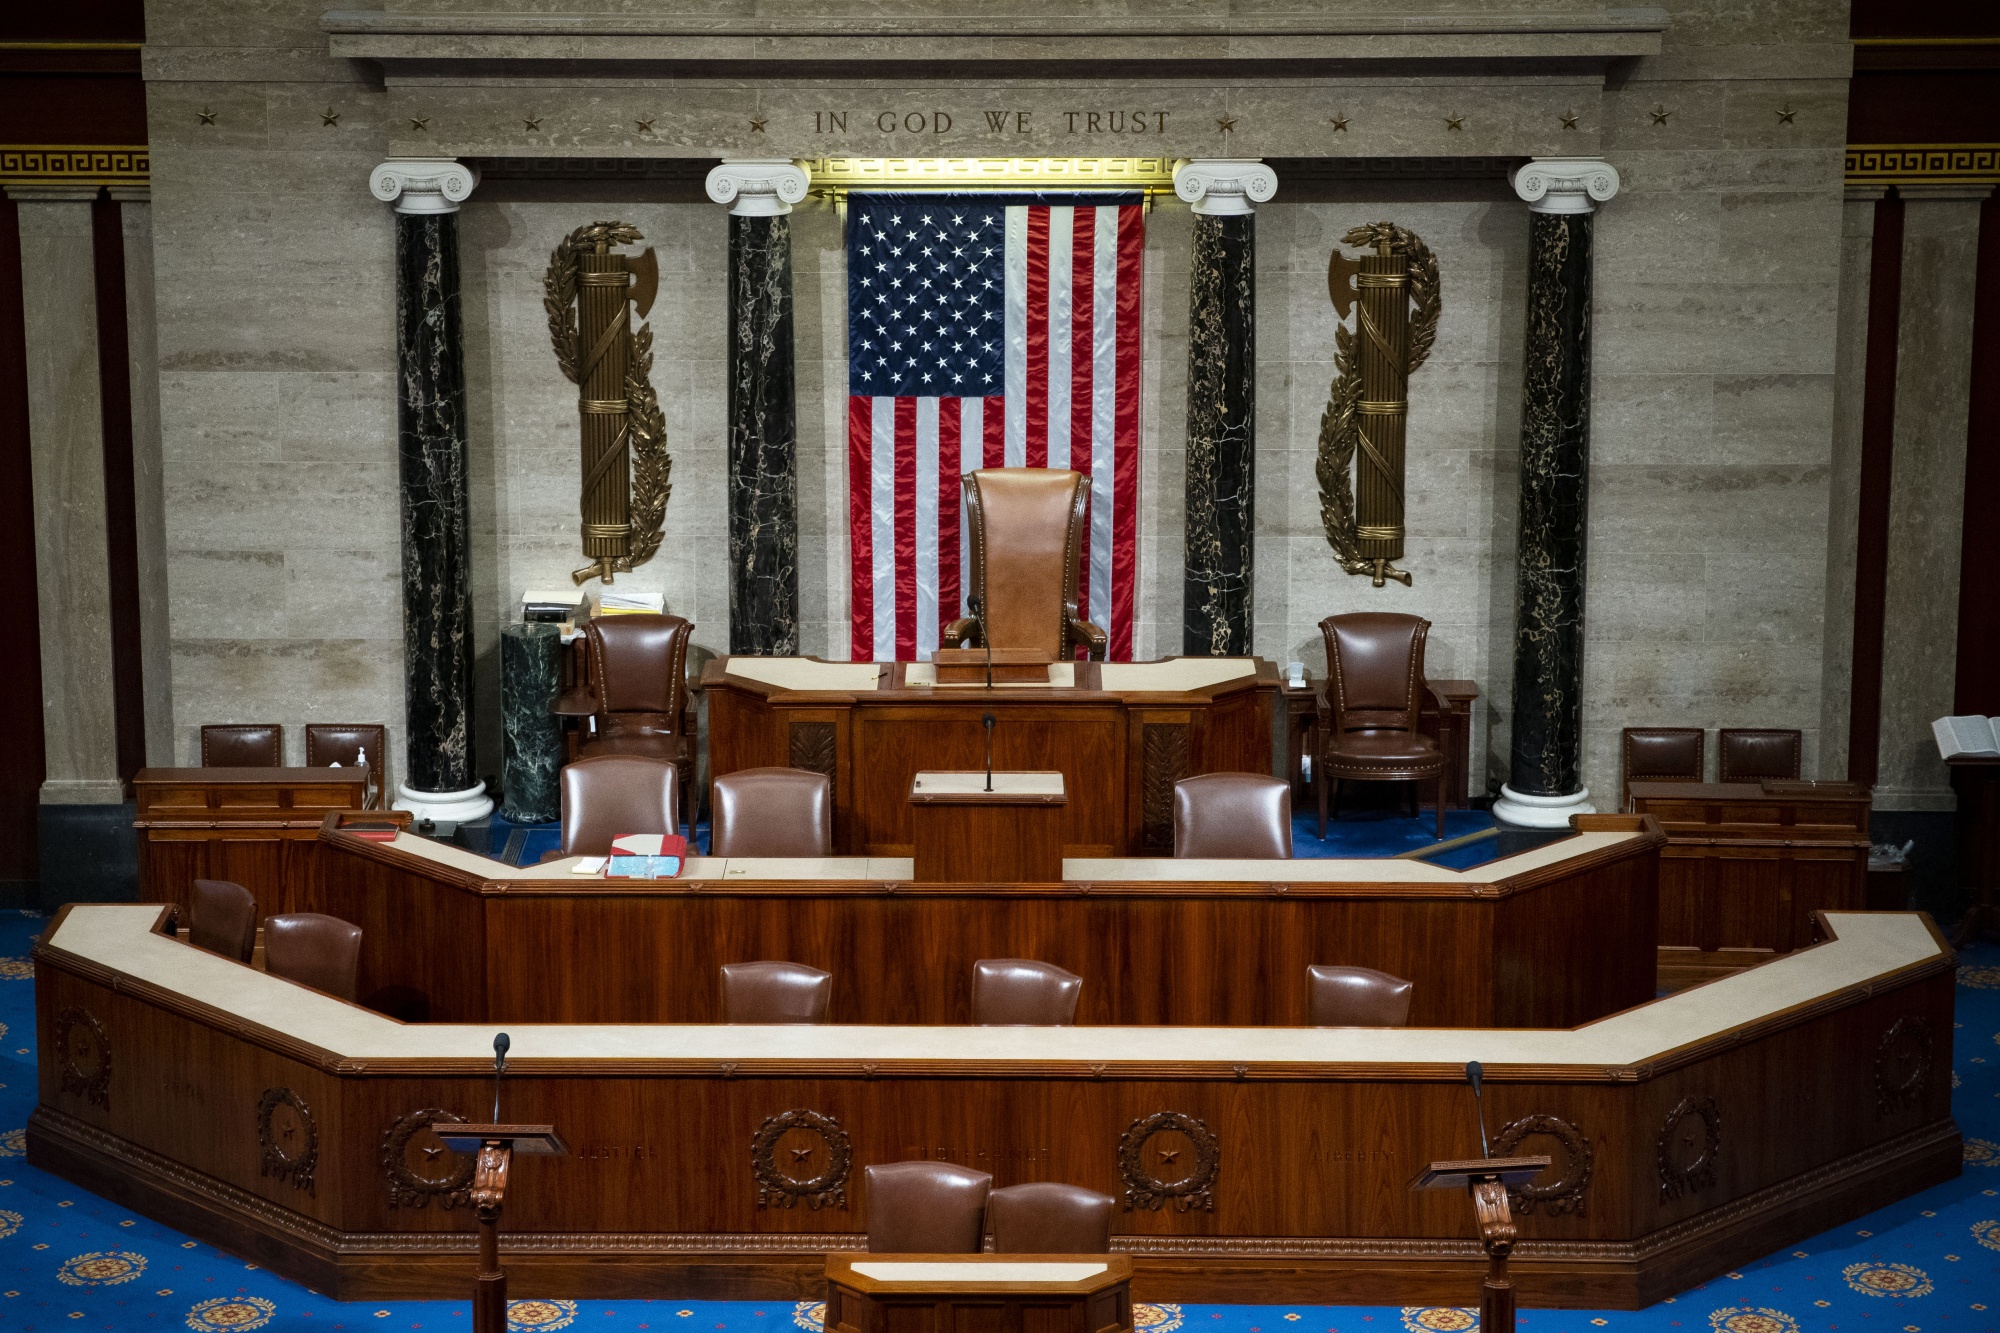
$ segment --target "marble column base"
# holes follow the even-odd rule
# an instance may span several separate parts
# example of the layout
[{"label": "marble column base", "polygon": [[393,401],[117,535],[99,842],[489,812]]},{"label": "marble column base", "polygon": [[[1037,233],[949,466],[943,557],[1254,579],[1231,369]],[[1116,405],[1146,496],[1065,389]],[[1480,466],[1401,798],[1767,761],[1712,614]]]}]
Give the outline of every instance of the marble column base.
[{"label": "marble column base", "polygon": [[1571,815],[1596,813],[1595,806],[1589,802],[1589,790],[1581,787],[1576,793],[1561,795],[1535,795],[1518,792],[1508,785],[1502,784],[1501,794],[1492,807],[1492,814],[1498,822],[1518,827],[1540,829],[1567,829]]},{"label": "marble column base", "polygon": [[391,808],[411,812],[417,821],[456,824],[482,819],[493,811],[494,803],[485,793],[484,782],[477,782],[469,788],[453,792],[422,792],[405,784],[398,787],[398,797]]}]

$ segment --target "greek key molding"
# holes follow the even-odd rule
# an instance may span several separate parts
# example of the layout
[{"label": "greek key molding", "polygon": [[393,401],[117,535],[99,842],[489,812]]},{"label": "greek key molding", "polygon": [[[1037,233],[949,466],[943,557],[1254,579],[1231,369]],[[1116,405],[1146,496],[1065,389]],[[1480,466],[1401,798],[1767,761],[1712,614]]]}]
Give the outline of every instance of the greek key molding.
[{"label": "greek key molding", "polygon": [[57,145],[0,145],[0,185],[66,185],[85,186],[149,184],[150,177],[150,154],[147,146]]},{"label": "greek key molding", "polygon": [[410,215],[455,213],[477,186],[480,177],[476,169],[452,159],[414,159],[392,158],[377,166],[369,176],[370,191],[381,201],[393,204],[397,213]]},{"label": "greek key molding", "polygon": [[1174,193],[1198,215],[1252,215],[1256,203],[1267,202],[1274,197],[1278,182],[1274,169],[1259,160],[1194,159],[1180,162],[1173,168]]},{"label": "greek key molding", "polygon": [[1568,214],[1588,214],[1594,212],[1596,205],[1608,201],[1617,194],[1621,183],[1617,170],[1602,159],[1552,159],[1533,159],[1515,173],[1512,182],[1517,194],[1534,212]]},{"label": "greek key molding", "polygon": [[805,169],[790,159],[727,159],[709,172],[706,181],[707,194],[715,203],[730,205],[730,214],[738,216],[775,216],[789,213],[792,206],[806,199],[811,179]]},{"label": "greek key molding", "polygon": [[1848,144],[1845,151],[1844,172],[1847,184],[1895,185],[1900,184],[2000,183],[2000,144]]}]

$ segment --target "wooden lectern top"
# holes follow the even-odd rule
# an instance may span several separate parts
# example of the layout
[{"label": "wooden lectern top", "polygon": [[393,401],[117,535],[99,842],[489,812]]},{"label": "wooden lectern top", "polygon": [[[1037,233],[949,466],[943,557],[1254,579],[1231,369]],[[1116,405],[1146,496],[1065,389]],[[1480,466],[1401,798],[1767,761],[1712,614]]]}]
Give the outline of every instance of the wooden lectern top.
[{"label": "wooden lectern top", "polygon": [[909,800],[915,804],[1010,804],[1063,805],[1067,800],[1064,776],[1061,772],[992,772],[992,791],[986,790],[987,774],[983,771],[927,771],[914,775]]},{"label": "wooden lectern top", "polygon": [[824,1273],[829,1280],[863,1294],[927,1294],[1001,1292],[1010,1297],[1044,1294],[1082,1295],[1131,1280],[1132,1260],[1128,1254],[1076,1255],[982,1254],[868,1254],[828,1254]]},{"label": "wooden lectern top", "polygon": [[1410,1190],[1469,1188],[1475,1181],[1497,1179],[1508,1189],[1520,1188],[1549,1166],[1553,1160],[1547,1156],[1517,1157],[1436,1161],[1410,1183]]},{"label": "wooden lectern top", "polygon": [[485,1143],[497,1140],[508,1144],[517,1154],[563,1156],[569,1154],[569,1147],[552,1125],[510,1124],[473,1124],[432,1122],[431,1129],[451,1152],[475,1156]]}]

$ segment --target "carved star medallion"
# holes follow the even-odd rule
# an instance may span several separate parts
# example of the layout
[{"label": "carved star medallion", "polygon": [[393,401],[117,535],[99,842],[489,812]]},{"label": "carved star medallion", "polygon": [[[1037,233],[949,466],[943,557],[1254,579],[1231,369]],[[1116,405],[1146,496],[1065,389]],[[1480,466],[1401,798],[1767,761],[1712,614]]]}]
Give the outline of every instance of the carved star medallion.
[{"label": "carved star medallion", "polygon": [[427,130],[429,117],[422,118],[410,117],[409,120],[410,128],[414,132]]},{"label": "carved star medallion", "polygon": [[542,118],[523,118],[524,129],[529,132],[534,132],[539,130]]},{"label": "carved star medallion", "polygon": [[810,1146],[805,1148],[795,1148],[791,1149],[792,1154],[795,1161],[802,1162],[810,1158],[813,1150]]},{"label": "carved star medallion", "polygon": [[323,127],[337,127],[341,117],[339,113],[330,107],[320,113]]},{"label": "carved star medallion", "polygon": [[759,116],[751,118],[750,125],[753,133],[765,133],[768,118]]},{"label": "carved star medallion", "polygon": [[1176,1162],[1181,1150],[1171,1150],[1161,1149],[1158,1154],[1160,1159],[1163,1164],[1171,1164]]},{"label": "carved star medallion", "polygon": [[440,1147],[423,1146],[421,1150],[426,1161],[437,1161],[442,1155],[444,1150]]},{"label": "carved star medallion", "polygon": [[654,119],[641,119],[635,121],[638,131],[642,133],[649,133],[653,131]]},{"label": "carved star medallion", "polygon": [[1579,115],[1572,111],[1563,114],[1560,118],[1563,130],[1574,130],[1578,128]]},{"label": "carved star medallion", "polygon": [[1343,114],[1329,119],[1335,132],[1343,132],[1347,131],[1348,127],[1349,118]]},{"label": "carved star medallion", "polygon": [[1780,124],[1794,124],[1795,111],[1787,105],[1776,113]]},{"label": "carved star medallion", "polygon": [[1453,131],[1462,131],[1464,127],[1464,116],[1446,116],[1445,121],[1448,130]]},{"label": "carved star medallion", "polygon": [[1220,131],[1226,133],[1233,132],[1235,125],[1235,118],[1231,117],[1218,117],[1216,122]]},{"label": "carved star medallion", "polygon": [[200,125],[216,125],[217,113],[206,106],[197,112]]},{"label": "carved star medallion", "polygon": [[1672,112],[1657,104],[1649,113],[1652,118],[1652,123],[1656,125],[1665,125]]}]

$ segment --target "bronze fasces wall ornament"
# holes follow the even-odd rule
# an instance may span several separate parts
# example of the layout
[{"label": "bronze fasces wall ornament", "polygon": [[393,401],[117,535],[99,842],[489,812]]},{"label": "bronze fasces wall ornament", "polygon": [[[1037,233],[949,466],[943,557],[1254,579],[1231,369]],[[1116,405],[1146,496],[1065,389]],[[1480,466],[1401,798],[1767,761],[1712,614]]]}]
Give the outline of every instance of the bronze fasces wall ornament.
[{"label": "bronze fasces wall ornament", "polygon": [[1219,1139],[1200,1118],[1168,1110],[1134,1121],[1121,1137],[1116,1158],[1125,1189],[1124,1202],[1126,1209],[1158,1210],[1170,1199],[1178,1211],[1214,1210],[1213,1188],[1219,1169]]},{"label": "bronze fasces wall ornament", "polygon": [[753,1136],[750,1154],[752,1171],[758,1183],[757,1207],[793,1208],[802,1202],[812,1209],[847,1206],[846,1187],[853,1164],[850,1136],[835,1118],[811,1110],[795,1109],[767,1117]]},{"label": "bronze fasces wall ornament", "polygon": [[1320,428],[1316,469],[1326,536],[1345,573],[1370,576],[1376,588],[1391,579],[1410,586],[1412,574],[1394,566],[1405,550],[1405,475],[1408,380],[1430,355],[1442,304],[1437,260],[1417,234],[1384,221],[1349,230],[1341,243],[1373,250],[1356,261],[1335,248],[1328,264],[1329,291],[1341,323],[1336,329],[1336,374]]},{"label": "bronze fasces wall ornament", "polygon": [[553,251],[545,280],[545,305],[555,357],[565,376],[578,386],[582,436],[581,537],[587,564],[571,574],[577,584],[599,577],[606,583],[648,561],[659,548],[664,512],[671,493],[671,465],[662,413],[649,377],[652,364],[652,334],[648,326],[633,327],[633,309],[642,318],[650,311],[657,291],[657,257],[650,247],[635,257],[613,253],[613,247],[644,240],[637,228],[622,222],[596,222],[572,231]]}]

